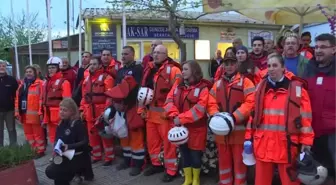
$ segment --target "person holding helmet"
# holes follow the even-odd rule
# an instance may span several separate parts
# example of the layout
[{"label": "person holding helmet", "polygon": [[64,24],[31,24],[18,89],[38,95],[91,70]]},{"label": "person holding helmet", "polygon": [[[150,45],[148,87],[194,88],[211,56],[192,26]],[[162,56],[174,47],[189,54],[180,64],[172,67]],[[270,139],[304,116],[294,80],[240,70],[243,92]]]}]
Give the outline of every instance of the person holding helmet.
[{"label": "person holding helmet", "polygon": [[110,166],[115,157],[113,150],[113,140],[109,139],[101,138],[96,132],[94,133],[90,132],[90,130],[94,125],[96,121],[104,111],[110,104],[110,102],[104,92],[108,91],[112,87],[114,83],[114,79],[109,75],[105,73],[102,65],[102,61],[98,58],[94,58],[90,60],[89,74],[84,80],[82,84],[82,97],[80,109],[82,119],[87,121],[87,126],[89,133],[89,141],[92,148],[93,148],[92,152],[93,164],[101,160],[102,160],[102,155],[101,142],[102,142],[105,154],[105,160],[104,166]]},{"label": "person holding helmet", "polygon": [[60,66],[62,65],[62,60],[57,57],[51,57],[47,62],[47,67],[48,71],[47,75],[46,80],[43,85],[42,104],[41,115],[43,112],[43,126],[47,126],[48,130],[49,142],[53,145],[55,141],[56,128],[60,121],[59,114],[58,115],[59,109],[59,105],[63,98],[71,97],[71,86],[69,82],[63,78],[62,79],[62,74],[60,70]]},{"label": "person holding helmet", "polygon": [[105,72],[112,76],[112,78],[116,79],[117,72],[121,67],[121,62],[113,58],[112,55],[111,51],[107,49],[103,49],[101,52],[101,58]]},{"label": "person holding helmet", "polygon": [[159,156],[163,143],[165,167],[165,171],[162,181],[164,182],[168,182],[172,181],[177,172],[177,168],[176,163],[177,159],[176,154],[176,147],[169,142],[167,138],[167,135],[170,128],[169,121],[166,117],[163,107],[168,93],[173,88],[179,84],[181,80],[181,74],[180,65],[167,56],[168,52],[166,47],[162,45],[159,45],[155,47],[153,54],[154,62],[149,62],[144,72],[144,76],[142,80],[141,86],[151,88],[154,92],[153,101],[147,106],[139,104],[138,112],[146,121],[147,147],[151,160],[152,166],[144,172],[144,176],[149,176],[164,171],[164,170],[159,159]]},{"label": "person holding helmet", "polygon": [[164,107],[167,116],[175,126],[180,126],[182,125],[188,129],[189,137],[187,143],[179,146],[182,157],[183,164],[182,164],[185,176],[185,180],[183,185],[200,185],[200,173],[202,161],[201,159],[206,146],[207,128],[207,122],[206,109],[209,93],[209,89],[213,83],[203,79],[203,74],[200,65],[195,61],[187,61],[182,64],[182,71],[183,81],[176,87],[171,90],[168,95]]},{"label": "person holding helmet", "polygon": [[310,150],[310,146],[313,144],[314,134],[311,126],[312,118],[312,113],[310,99],[306,89],[307,85],[306,82],[285,69],[284,60],[281,55],[271,55],[268,59],[267,64],[268,74],[259,84],[255,94],[256,99],[256,103],[253,117],[253,121],[248,123],[245,139],[253,143],[254,153],[256,160],[256,167],[255,184],[271,185],[274,171],[274,166],[277,165],[281,181],[283,185],[299,185],[300,181],[291,181],[286,170],[294,165],[300,151]]},{"label": "person holding helmet", "polygon": [[45,155],[45,134],[43,128],[41,127],[42,115],[40,111],[42,104],[41,98],[43,87],[43,81],[38,78],[38,74],[36,69],[30,65],[25,68],[25,77],[22,84],[19,87],[16,93],[15,104],[15,117],[22,123],[23,127],[24,133],[29,144],[36,150],[37,154],[37,158],[41,157]]},{"label": "person holding helmet", "polygon": [[122,147],[124,159],[122,163],[117,166],[117,170],[123,170],[132,167],[129,176],[136,176],[140,174],[142,170],[144,163],[145,154],[144,137],[144,130],[145,125],[144,121],[141,116],[137,114],[137,108],[136,103],[137,99],[137,95],[140,85],[143,73],[143,69],[141,64],[136,64],[134,57],[135,52],[133,46],[124,46],[122,51],[122,55],[123,67],[117,72],[117,76],[115,86],[105,93],[108,97],[112,98],[112,104],[116,110],[118,115],[124,113],[124,118],[128,128],[128,137],[124,138],[120,138],[120,142]]},{"label": "person holding helmet", "polygon": [[[249,78],[245,77],[238,72],[238,63],[236,58],[225,58],[223,64],[225,72],[223,77],[215,83],[210,91],[208,106],[208,111],[209,115],[214,117],[210,120],[213,121],[217,118],[217,113],[222,112],[228,114],[223,118],[227,117],[233,124],[225,125],[229,128],[228,132],[222,135],[215,135],[215,140],[218,148],[219,164],[220,185],[225,185],[242,184],[246,183],[246,174],[247,168],[243,163],[243,159],[242,155],[245,132],[245,126],[255,103],[254,96],[255,87],[253,83]],[[221,118],[221,124],[224,122]],[[212,123],[210,122],[210,129]],[[212,131],[216,134],[215,130]]]}]

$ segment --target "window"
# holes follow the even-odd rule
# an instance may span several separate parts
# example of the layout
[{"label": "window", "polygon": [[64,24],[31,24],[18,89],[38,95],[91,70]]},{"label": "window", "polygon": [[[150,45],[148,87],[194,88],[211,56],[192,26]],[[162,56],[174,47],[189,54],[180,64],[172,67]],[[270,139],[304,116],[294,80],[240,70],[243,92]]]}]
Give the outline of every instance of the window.
[{"label": "window", "polygon": [[210,41],[208,40],[195,40],[195,59],[198,60],[209,60],[210,58]]},{"label": "window", "polygon": [[223,56],[221,57],[224,57],[226,49],[229,47],[232,47],[232,43],[223,42],[219,42],[217,45],[217,50],[221,50]]},{"label": "window", "polygon": [[[174,42],[163,42],[163,45],[167,48],[168,52],[167,54],[168,56],[169,57],[177,61],[181,60],[180,59],[180,51],[177,44]],[[146,41],[142,43],[144,44],[144,55],[151,53],[151,43],[150,41]]]},{"label": "window", "polygon": [[132,46],[134,48],[135,52],[135,61],[140,61],[142,60],[141,55],[141,42],[127,42],[127,43],[128,46]]}]

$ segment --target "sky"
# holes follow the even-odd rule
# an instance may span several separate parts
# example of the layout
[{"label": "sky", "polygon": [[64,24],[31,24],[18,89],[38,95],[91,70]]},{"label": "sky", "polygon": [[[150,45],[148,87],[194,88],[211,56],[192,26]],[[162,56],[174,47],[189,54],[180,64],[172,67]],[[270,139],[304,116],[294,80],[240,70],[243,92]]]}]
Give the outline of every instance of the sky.
[{"label": "sky", "polygon": [[[61,34],[59,35],[66,36],[66,20],[67,16],[66,11],[66,4],[67,0],[51,0],[51,7],[52,7],[51,11],[52,31],[52,35],[56,35]],[[47,21],[46,10],[45,0],[29,0],[29,8],[31,13],[39,13],[37,21],[47,25]],[[108,3],[105,3],[105,0],[82,0],[82,9],[89,8],[106,8],[108,5]],[[27,8],[27,3],[26,5],[27,0],[13,0],[14,13],[16,17],[22,14],[22,10],[26,12]],[[0,0],[0,14],[3,16],[11,16],[11,0]],[[70,0],[70,22],[72,25],[72,10],[71,5],[72,7],[72,1],[74,1],[74,8],[75,6],[74,12],[75,24],[76,22],[79,11],[79,0]],[[72,26],[70,29],[72,35]]]}]

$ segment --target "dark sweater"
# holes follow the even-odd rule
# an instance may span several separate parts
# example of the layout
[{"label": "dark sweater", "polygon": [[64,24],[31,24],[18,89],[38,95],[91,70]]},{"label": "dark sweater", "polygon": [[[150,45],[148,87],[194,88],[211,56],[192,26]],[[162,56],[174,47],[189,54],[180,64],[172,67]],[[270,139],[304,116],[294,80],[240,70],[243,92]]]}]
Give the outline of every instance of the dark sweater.
[{"label": "dark sweater", "polygon": [[0,77],[0,112],[3,112],[14,111],[14,105],[15,101],[16,91],[18,87],[18,83],[16,79],[14,77],[7,75]]}]

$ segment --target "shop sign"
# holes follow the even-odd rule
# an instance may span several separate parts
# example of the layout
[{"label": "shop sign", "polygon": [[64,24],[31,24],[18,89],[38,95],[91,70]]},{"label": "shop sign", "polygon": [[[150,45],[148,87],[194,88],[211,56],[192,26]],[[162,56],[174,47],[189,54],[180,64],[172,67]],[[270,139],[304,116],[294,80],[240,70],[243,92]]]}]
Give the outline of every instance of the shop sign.
[{"label": "shop sign", "polygon": [[113,57],[117,59],[117,48],[116,29],[116,25],[113,25],[108,23],[105,23],[101,24],[93,24],[91,25],[92,39],[92,54],[95,56],[99,56],[101,52],[102,49],[106,49],[111,51]]},{"label": "shop sign", "polygon": [[[171,38],[171,35],[168,29],[168,26],[155,26],[137,25],[127,25],[126,28],[127,38]],[[195,39],[195,40],[199,39],[199,28],[197,27],[185,27],[185,35],[180,35],[181,38],[186,39]],[[176,28],[176,33],[179,34],[179,28]]]},{"label": "shop sign", "polygon": [[264,38],[266,41],[266,39],[270,39],[273,40],[273,33],[272,31],[258,30],[248,30],[248,47],[250,47],[251,49],[252,45],[252,39],[256,36],[260,36]]}]

